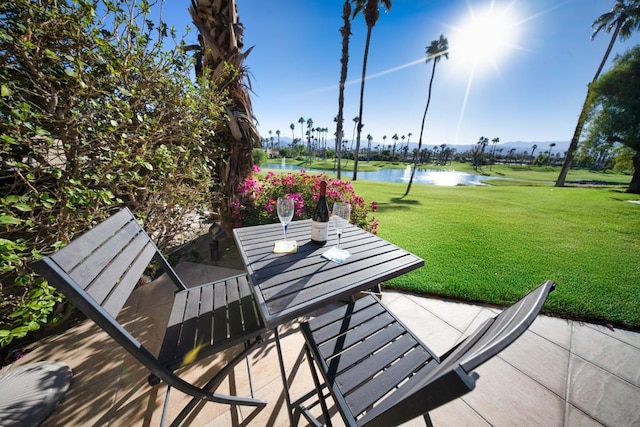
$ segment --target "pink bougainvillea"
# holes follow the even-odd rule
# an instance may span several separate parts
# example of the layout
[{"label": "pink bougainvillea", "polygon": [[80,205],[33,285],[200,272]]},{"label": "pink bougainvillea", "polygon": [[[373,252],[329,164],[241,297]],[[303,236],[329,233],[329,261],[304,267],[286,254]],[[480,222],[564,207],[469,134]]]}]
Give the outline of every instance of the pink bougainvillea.
[{"label": "pink bougainvillea", "polygon": [[356,225],[375,234],[379,223],[370,213],[376,211],[378,205],[374,202],[367,204],[362,197],[356,195],[350,181],[336,180],[325,174],[310,174],[303,170],[296,173],[290,172],[282,174],[276,174],[270,171],[263,175],[259,174],[260,169],[254,165],[254,175],[246,179],[238,188],[242,195],[241,200],[233,201],[231,207],[235,227],[278,222],[275,206],[277,198],[287,195],[295,201],[295,209],[294,220],[311,218],[319,196],[320,184],[323,180],[327,182],[327,190],[326,197],[330,210],[334,201],[342,201],[350,203],[352,207],[351,222]]}]

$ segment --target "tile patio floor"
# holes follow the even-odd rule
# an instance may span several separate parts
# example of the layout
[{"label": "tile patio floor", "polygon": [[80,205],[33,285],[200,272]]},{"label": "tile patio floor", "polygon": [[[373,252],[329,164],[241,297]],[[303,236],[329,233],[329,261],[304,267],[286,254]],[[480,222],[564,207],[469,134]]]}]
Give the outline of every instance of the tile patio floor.
[{"label": "tile patio floor", "polygon": [[[434,426],[640,426],[640,334],[572,321],[540,316],[517,342],[477,370],[480,376],[476,389],[462,398],[441,407],[431,413]],[[148,373],[91,322],[85,320],[59,336],[46,338],[32,346],[32,351],[13,366],[46,360],[64,362],[73,369],[74,377],[70,390],[60,405],[44,422],[44,426],[159,426],[166,387],[162,385],[150,387],[146,380]],[[500,310],[384,290],[382,301],[439,355],[488,317]],[[269,401],[263,410],[232,407],[211,403],[200,404],[187,420],[191,426],[288,426],[273,334],[269,334],[262,345],[250,355],[256,397]],[[161,337],[150,334],[146,324],[163,321],[163,305],[171,296],[162,290],[163,277],[135,291],[120,319],[140,334],[139,339],[155,350]],[[293,397],[299,396],[314,387],[302,347],[304,342],[294,322],[280,328]],[[177,271],[187,283],[196,284],[221,278],[238,271],[220,267],[185,262],[179,265]],[[232,390],[243,396],[250,394],[245,364],[241,363],[219,388],[221,392]],[[214,371],[223,361],[221,356],[214,357],[186,371],[188,379],[207,370]],[[188,399],[177,390],[172,390],[167,421],[172,420]],[[421,418],[405,425],[426,425]],[[336,414],[333,418],[336,425],[343,424]]]}]

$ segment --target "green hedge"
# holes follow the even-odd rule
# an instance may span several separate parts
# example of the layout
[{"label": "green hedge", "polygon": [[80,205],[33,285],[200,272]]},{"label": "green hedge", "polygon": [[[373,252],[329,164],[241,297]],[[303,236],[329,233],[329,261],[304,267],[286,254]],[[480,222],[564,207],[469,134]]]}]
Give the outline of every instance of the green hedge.
[{"label": "green hedge", "polygon": [[152,20],[154,6],[147,2],[63,1],[42,3],[25,0],[10,0],[0,5],[0,220],[0,346],[64,316],[63,300],[29,270],[29,262],[63,246],[77,235],[125,205],[133,210],[162,249],[189,224],[184,217],[208,206],[211,166],[220,158],[219,149],[211,142],[214,130],[222,122],[227,96],[204,81],[192,82],[193,65],[184,43],[176,38],[174,29]]}]

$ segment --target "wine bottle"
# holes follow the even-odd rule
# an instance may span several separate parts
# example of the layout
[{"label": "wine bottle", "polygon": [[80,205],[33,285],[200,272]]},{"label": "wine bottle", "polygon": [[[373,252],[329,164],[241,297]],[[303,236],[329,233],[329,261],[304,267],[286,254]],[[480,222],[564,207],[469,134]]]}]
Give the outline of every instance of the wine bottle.
[{"label": "wine bottle", "polygon": [[329,211],[326,199],[326,181],[321,181],[319,198],[314,212],[312,217],[311,240],[317,243],[322,244],[326,243],[328,234]]}]

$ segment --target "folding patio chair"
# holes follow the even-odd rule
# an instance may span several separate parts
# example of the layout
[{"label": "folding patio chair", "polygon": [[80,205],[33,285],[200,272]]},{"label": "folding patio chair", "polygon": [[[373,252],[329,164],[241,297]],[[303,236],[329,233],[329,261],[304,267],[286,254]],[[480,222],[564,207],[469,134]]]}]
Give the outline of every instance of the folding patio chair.
[{"label": "folding patio chair", "polygon": [[[150,371],[149,383],[156,386],[161,380],[168,384],[161,422],[164,424],[170,388],[175,388],[194,397],[173,422],[177,426],[201,400],[233,405],[264,406],[266,401],[253,398],[250,367],[247,359],[251,392],[251,398],[225,395],[212,391],[247,354],[254,346],[262,341],[260,334],[266,331],[257,311],[246,275],[242,274],[213,283],[187,288],[137,221],[129,209],[124,208],[82,235],[57,252],[33,263],[33,268],[68,298],[72,303],[97,324]],[[156,357],[118,322],[117,317],[152,259],[156,261],[177,288],[161,348]],[[205,385],[197,385],[181,378],[175,371],[202,359],[240,344],[244,346],[234,358]]]},{"label": "folding patio chair", "polygon": [[[422,415],[431,427],[430,411],[471,391],[479,376],[474,370],[514,342],[533,322],[549,294],[556,286],[552,281],[546,281],[519,301],[496,316],[487,320],[473,333],[439,358],[407,328],[376,298],[370,295],[341,305],[301,324],[306,342],[305,346],[316,389],[295,402],[298,412],[315,425],[321,425],[309,410],[320,402],[325,422],[331,425],[323,387],[328,387],[331,397],[347,426],[385,426],[397,425]],[[323,377],[325,383],[321,383],[314,366],[314,361]],[[317,398],[310,404],[304,404],[316,394]]]}]

